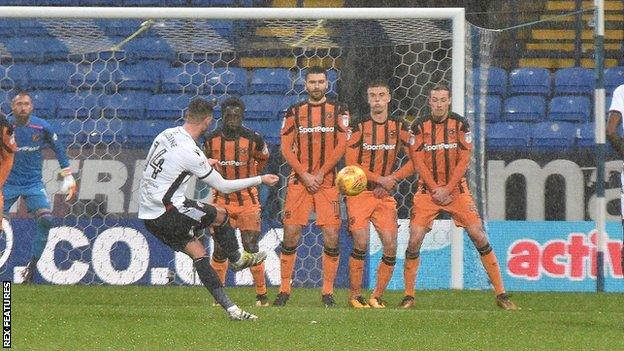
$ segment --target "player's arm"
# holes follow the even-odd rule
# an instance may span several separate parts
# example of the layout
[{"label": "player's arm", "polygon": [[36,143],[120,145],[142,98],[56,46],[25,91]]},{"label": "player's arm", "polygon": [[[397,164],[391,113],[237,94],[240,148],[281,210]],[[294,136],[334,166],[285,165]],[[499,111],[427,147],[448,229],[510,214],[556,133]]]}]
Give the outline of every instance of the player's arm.
[{"label": "player's arm", "polygon": [[413,167],[428,188],[433,189],[438,186],[434,179],[432,170],[427,167],[425,163],[425,153],[423,136],[419,126],[415,124],[412,128],[413,135],[410,137],[409,148],[409,156],[413,164]]},{"label": "player's arm", "polygon": [[254,144],[255,144],[253,156],[257,163],[256,166],[257,172],[261,172],[264,168],[268,162],[269,157],[270,155],[269,151],[268,146],[265,142],[260,134],[254,132]]},{"label": "player's arm", "polygon": [[[408,160],[408,162],[406,162],[396,171],[392,175],[396,180],[400,180],[405,178],[414,174],[414,167],[413,163]],[[410,135],[409,130],[403,123],[399,134],[403,150],[404,153],[409,156],[409,149]]]},{"label": "player's arm", "polygon": [[466,171],[469,165],[471,152],[472,148],[472,136],[469,130],[467,122],[463,122],[463,124],[459,131],[458,136],[459,137],[458,142],[459,153],[458,154],[458,161],[455,167],[452,171],[445,187],[450,191],[455,188],[460,181],[462,177],[464,177]]},{"label": "player's arm", "polygon": [[362,140],[362,131],[357,125],[353,127],[352,133],[347,143],[345,155],[345,161],[346,165],[353,165],[357,166],[362,169],[365,173],[369,182],[373,182],[378,183],[379,175],[371,171],[366,167],[359,163],[358,162],[358,158],[361,146]]},{"label": "player's arm", "polygon": [[15,143],[15,139],[13,134],[13,130],[12,126],[8,122],[8,121],[4,116],[0,116],[0,132],[1,136],[0,141],[0,148],[6,152],[11,153],[15,153],[17,150],[17,144]]},{"label": "player's arm", "polygon": [[621,122],[622,118],[622,114],[618,111],[613,110],[609,112],[609,114],[606,131],[606,136],[608,140],[611,145],[621,157],[624,157],[624,140],[618,135],[617,130]]},{"label": "player's arm", "polygon": [[290,110],[285,117],[281,130],[280,135],[280,149],[283,156],[286,161],[297,175],[303,178],[306,173],[306,169],[304,167],[299,161],[293,148],[297,131],[294,121],[294,117]]},{"label": "player's arm", "polygon": [[45,136],[46,140],[55,153],[60,165],[61,169],[59,173],[63,178],[63,182],[61,188],[61,193],[66,193],[67,195],[65,199],[67,201],[71,200],[77,192],[77,188],[73,173],[69,165],[69,160],[64,146],[59,139],[58,136],[51,126],[46,124],[44,127]]},{"label": "player's arm", "polygon": [[[343,111],[340,115],[340,120],[338,124],[338,130],[334,131],[337,137],[337,143],[331,158],[327,160],[321,167],[318,174],[322,177],[333,169],[340,160],[345,154],[347,146],[347,134],[349,126],[349,121],[350,117],[347,111]],[[347,118],[343,118],[344,115]]]}]

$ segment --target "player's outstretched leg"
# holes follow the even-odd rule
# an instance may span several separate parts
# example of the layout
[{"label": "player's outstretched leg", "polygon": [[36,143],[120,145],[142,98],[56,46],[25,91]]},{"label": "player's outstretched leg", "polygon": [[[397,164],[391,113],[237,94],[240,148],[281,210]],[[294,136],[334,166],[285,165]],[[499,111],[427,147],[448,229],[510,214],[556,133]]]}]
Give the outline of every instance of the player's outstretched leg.
[{"label": "player's outstretched leg", "polygon": [[[239,247],[235,234],[235,230],[229,224],[227,213],[226,212],[225,218],[220,225],[213,226],[213,238],[223,250],[229,260],[230,268],[235,272],[258,264],[264,261],[267,255],[266,252],[249,253],[244,251],[242,254],[238,251]],[[217,208],[217,211],[224,211],[223,209]]]}]

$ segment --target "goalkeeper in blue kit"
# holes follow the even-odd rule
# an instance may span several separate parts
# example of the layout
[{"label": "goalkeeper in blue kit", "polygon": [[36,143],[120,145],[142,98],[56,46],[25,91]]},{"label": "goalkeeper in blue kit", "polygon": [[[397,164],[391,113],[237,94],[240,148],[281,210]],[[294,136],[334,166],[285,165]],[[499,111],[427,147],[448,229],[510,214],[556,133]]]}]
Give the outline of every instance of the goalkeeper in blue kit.
[{"label": "goalkeeper in blue kit", "polygon": [[32,283],[35,269],[47,242],[49,232],[53,224],[50,204],[42,178],[42,171],[43,161],[42,150],[47,147],[51,147],[58,159],[61,169],[59,173],[64,179],[60,191],[67,194],[66,201],[71,200],[76,192],[76,184],[69,165],[69,161],[64,147],[60,142],[56,134],[47,121],[32,114],[34,107],[30,96],[25,92],[20,92],[12,99],[11,106],[12,112],[7,118],[9,122],[14,128],[15,139],[18,146],[12,169],[3,189],[5,198],[3,212],[7,213],[20,196],[25,202],[28,212],[34,215],[36,223],[29,261],[22,275],[24,283]]}]

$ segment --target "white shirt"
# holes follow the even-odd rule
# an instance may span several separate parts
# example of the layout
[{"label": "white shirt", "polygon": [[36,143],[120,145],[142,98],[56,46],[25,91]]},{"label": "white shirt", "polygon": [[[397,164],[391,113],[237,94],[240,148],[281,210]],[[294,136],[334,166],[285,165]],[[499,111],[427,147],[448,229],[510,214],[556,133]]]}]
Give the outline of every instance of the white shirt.
[{"label": "white shirt", "polygon": [[184,195],[186,190],[188,181],[192,175],[204,178],[213,172],[213,168],[209,165],[205,156],[193,139],[182,127],[168,128],[159,134],[152,143],[147,158],[140,185],[140,203],[138,217],[142,219],[153,219],[158,217],[166,211],[166,206],[171,205],[180,209],[186,199]]},{"label": "white shirt", "polygon": [[[620,85],[614,90],[612,98],[611,105],[609,109],[609,111],[616,111],[620,112],[621,115],[624,116],[624,85]],[[623,126],[624,128],[624,123]]]}]

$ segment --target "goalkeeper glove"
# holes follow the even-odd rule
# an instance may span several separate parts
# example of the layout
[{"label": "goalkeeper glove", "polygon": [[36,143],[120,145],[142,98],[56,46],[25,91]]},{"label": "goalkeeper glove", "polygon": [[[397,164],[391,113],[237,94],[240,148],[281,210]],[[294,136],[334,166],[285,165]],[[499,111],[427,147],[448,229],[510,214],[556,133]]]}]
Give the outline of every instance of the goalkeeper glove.
[{"label": "goalkeeper glove", "polygon": [[72,170],[68,167],[61,170],[59,173],[64,179],[61,188],[61,192],[67,195],[65,201],[71,200],[74,196],[77,190],[76,182],[72,174]]}]

